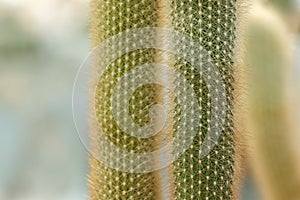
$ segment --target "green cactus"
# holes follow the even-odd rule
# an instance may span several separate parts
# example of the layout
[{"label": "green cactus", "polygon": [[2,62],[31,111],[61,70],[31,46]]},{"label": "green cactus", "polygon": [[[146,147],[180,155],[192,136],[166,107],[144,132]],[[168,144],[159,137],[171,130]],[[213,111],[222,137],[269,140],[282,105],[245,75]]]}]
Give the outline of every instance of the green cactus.
[{"label": "green cactus", "polygon": [[[150,27],[167,28],[181,33],[200,43],[208,53],[212,63],[218,71],[213,73],[220,74],[225,100],[218,103],[226,106],[224,127],[220,127],[219,132],[213,133],[218,135],[219,139],[207,155],[200,157],[202,151],[201,146],[210,128],[209,123],[213,117],[217,117],[218,122],[222,120],[219,116],[212,116],[211,99],[217,96],[211,96],[210,88],[202,74],[193,68],[193,64],[181,58],[157,49],[144,49],[126,53],[117,59],[104,71],[103,78],[97,81],[95,97],[95,108],[97,123],[105,133],[106,139],[112,141],[116,146],[125,150],[140,153],[153,151],[161,147],[163,140],[170,140],[178,131],[178,122],[185,119],[180,118],[181,108],[177,99],[170,95],[168,91],[156,84],[147,84],[137,89],[130,98],[129,109],[130,116],[136,125],[145,126],[150,122],[149,109],[152,105],[159,103],[170,106],[171,112],[166,114],[172,119],[171,125],[161,131],[156,135],[150,138],[136,138],[129,135],[119,127],[113,116],[111,109],[111,103],[112,93],[119,79],[136,66],[148,63],[164,63],[170,65],[179,72],[184,75],[194,90],[200,112],[199,119],[200,123],[196,125],[199,130],[188,149],[174,162],[165,168],[146,173],[124,172],[107,167],[94,158],[90,157],[90,199],[94,200],[107,199],[237,199],[242,151],[240,142],[242,133],[238,129],[238,123],[235,116],[240,90],[238,82],[239,67],[236,63],[236,52],[238,41],[237,21],[244,1],[238,0],[165,0],[150,1],[142,0],[92,0],[91,5],[90,31],[93,49],[103,42],[116,34],[132,29]],[[164,80],[166,73],[150,70],[146,72],[148,77]],[[179,92],[185,92],[177,82],[168,82],[176,87]],[[93,147],[94,151],[101,151],[101,146],[94,141]],[[91,138],[97,138],[97,131],[92,128]],[[124,99],[117,99],[120,104]]]},{"label": "green cactus", "polygon": [[245,24],[245,50],[244,59],[249,72],[248,80],[249,90],[248,104],[249,108],[248,124],[251,131],[250,143],[252,151],[252,167],[261,192],[265,199],[279,200],[288,199],[300,199],[300,191],[299,150],[297,150],[297,129],[295,124],[296,116],[293,116],[292,106],[295,105],[290,99],[289,91],[292,85],[288,85],[289,77],[289,72],[292,65],[291,53],[292,45],[290,35],[285,24],[276,13],[269,8],[257,4],[249,16]]},{"label": "green cactus", "polygon": [[295,8],[293,7],[295,3],[295,1],[293,0],[268,0],[268,3],[272,4],[275,7],[279,10],[283,12],[289,12]]},{"label": "green cactus", "polygon": [[172,1],[174,29],[192,37],[208,50],[213,62],[218,68],[225,84],[228,106],[228,110],[225,127],[219,134],[221,135],[216,146],[211,151],[208,155],[200,159],[196,156],[200,154],[201,146],[208,130],[208,121],[211,117],[207,111],[209,110],[209,99],[205,96],[209,94],[207,85],[200,83],[205,80],[192,69],[192,65],[185,64],[183,60],[178,59],[176,66],[181,70],[183,74],[187,74],[191,83],[195,85],[195,90],[199,99],[199,103],[203,108],[201,114],[200,130],[198,134],[194,139],[193,143],[189,149],[174,163],[175,181],[175,193],[176,199],[233,199],[237,198],[233,188],[234,182],[234,177],[239,169],[236,166],[236,154],[239,154],[234,137],[235,133],[235,123],[233,118],[234,102],[234,92],[240,88],[234,88],[235,79],[234,76],[234,52],[236,37],[237,5],[237,1],[197,1],[181,0],[181,1]]}]

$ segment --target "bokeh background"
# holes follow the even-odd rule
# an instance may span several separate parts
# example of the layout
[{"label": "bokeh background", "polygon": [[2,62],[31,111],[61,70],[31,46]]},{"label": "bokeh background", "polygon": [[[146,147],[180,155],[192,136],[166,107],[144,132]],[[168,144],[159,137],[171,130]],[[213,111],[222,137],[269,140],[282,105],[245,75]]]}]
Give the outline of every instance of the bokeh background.
[{"label": "bokeh background", "polygon": [[[88,35],[88,0],[0,0],[0,200],[88,200],[87,180],[88,164],[87,158],[88,154],[78,138],[72,116],[72,105],[71,100],[73,83],[78,69],[81,63],[88,54],[90,45]],[[248,200],[259,199],[254,185],[250,178],[246,182],[242,199]],[[295,70],[295,83],[300,90],[300,37],[298,37],[296,55],[298,66]],[[295,3],[300,11],[300,0]]]},{"label": "bokeh background", "polygon": [[77,70],[89,51],[89,45],[87,25],[88,15],[88,0],[0,0],[0,200],[56,200],[65,199],[76,200],[87,199],[87,154],[78,137],[73,123],[71,98],[73,84]]}]

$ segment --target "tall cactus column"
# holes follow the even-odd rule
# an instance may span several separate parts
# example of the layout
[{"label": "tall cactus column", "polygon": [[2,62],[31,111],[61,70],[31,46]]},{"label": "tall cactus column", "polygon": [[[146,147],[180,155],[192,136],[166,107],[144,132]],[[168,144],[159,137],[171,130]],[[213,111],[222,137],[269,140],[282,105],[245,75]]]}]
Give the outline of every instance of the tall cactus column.
[{"label": "tall cactus column", "polygon": [[297,126],[295,108],[296,103],[292,98],[290,81],[292,65],[292,47],[293,39],[285,23],[277,13],[271,8],[260,3],[256,3],[244,24],[246,33],[248,33],[243,36],[249,39],[245,43],[245,52],[244,59],[249,72],[247,79],[249,87],[247,102],[249,110],[247,118],[248,128],[251,132],[251,138],[249,141],[252,151],[252,169],[254,172],[254,177],[264,199],[280,200],[285,199],[300,199],[300,178],[299,145],[298,140],[299,126]]},{"label": "tall cactus column", "polygon": [[[118,79],[131,69],[137,65],[154,62],[155,51],[150,49],[146,49],[125,54],[110,65],[105,73],[104,78],[97,83],[95,105],[97,121],[101,128],[107,136],[107,139],[112,141],[117,147],[125,149],[127,151],[135,151],[140,152],[152,150],[152,142],[148,140],[139,139],[129,136],[118,126],[113,118],[113,114],[111,108],[111,103],[112,91],[115,87]],[[113,0],[92,0],[92,7],[90,27],[93,47],[96,47],[109,38],[117,34],[130,29],[157,26],[157,17],[156,10],[158,6],[157,1],[135,1]],[[92,200],[107,199],[154,199],[157,195],[154,190],[155,186],[155,177],[154,173],[148,173],[144,174],[123,172],[113,169],[101,164],[97,159],[91,157],[90,162],[91,170],[89,179],[90,185],[90,197]],[[148,122],[147,106],[148,107],[155,102],[155,86],[151,85],[147,85],[136,92],[131,100],[131,108],[134,115],[135,113],[134,121],[142,125]],[[98,132],[92,131],[92,137],[97,137]],[[93,148],[97,149],[99,144],[95,143]],[[123,99],[117,99],[121,104]],[[154,76],[152,73],[148,76]]]},{"label": "tall cactus column", "polygon": [[[90,169],[89,184],[91,200],[110,199],[237,199],[242,150],[240,142],[242,137],[236,121],[240,89],[238,82],[239,70],[236,60],[238,39],[237,22],[243,0],[106,0],[91,0],[90,30],[92,43],[92,47],[96,48],[110,38],[120,33],[142,28],[163,28],[178,32],[195,42],[200,44],[205,55],[201,53],[195,57],[206,58],[204,64],[194,63],[184,58],[159,49],[148,48],[131,51],[119,56],[104,71],[100,79],[96,81],[95,95],[90,100],[95,103],[92,108],[95,113],[94,120],[104,133],[106,140],[110,141],[117,147],[127,152],[144,153],[154,151],[161,147],[166,140],[171,140],[176,135],[181,134],[182,127],[178,126],[182,122],[190,120],[194,121],[197,132],[188,148],[171,164],[155,171],[144,173],[139,173],[132,171],[124,171],[107,166],[94,157],[90,157]],[[142,127],[151,123],[151,106],[158,103],[170,108],[166,116],[172,119],[153,137],[145,138],[134,137],[118,124],[112,109],[118,110],[124,103],[124,99],[118,98],[112,104],[113,93],[121,78],[136,67],[148,63],[155,63],[167,65],[182,75],[194,91],[197,105],[201,113],[192,120],[189,116],[181,117],[182,110],[190,106],[187,101],[182,102],[159,84],[146,84],[136,89],[128,101],[128,111],[130,119],[120,111],[116,114],[122,122],[129,120]],[[167,72],[153,68],[145,71],[146,77],[155,79],[176,88],[177,92],[184,95],[183,99],[191,99],[184,86]],[[206,70],[206,62],[214,66],[211,72],[221,79],[207,82],[207,77],[193,66],[198,64]],[[218,137],[206,149],[207,153],[203,153],[203,143],[207,140],[213,140],[209,134],[212,125],[218,127],[213,134]],[[108,157],[114,149],[104,148],[94,139],[92,146],[93,151],[107,151]],[[94,123],[91,127],[91,139],[97,138],[98,133]],[[113,47],[117,55],[124,43],[120,43]],[[220,97],[214,94],[219,86],[223,92]],[[164,35],[157,35],[157,40],[165,40]],[[193,54],[193,50],[187,46],[186,53]],[[153,161],[161,162],[162,157],[154,157]],[[137,80],[133,79],[128,80],[128,84]],[[225,105],[226,110],[217,110]],[[124,95],[129,91],[121,90]],[[121,159],[119,165],[125,164]],[[175,40],[170,42],[177,44]]]},{"label": "tall cactus column", "polygon": [[172,0],[172,12],[174,29],[188,35],[201,44],[210,56],[212,64],[216,66],[222,78],[226,93],[226,98],[225,102],[218,102],[221,104],[225,103],[228,107],[224,127],[215,133],[219,135],[219,139],[211,150],[208,155],[202,155],[201,145],[202,145],[210,127],[209,124],[212,117],[210,98],[215,98],[210,92],[209,88],[211,85],[205,83],[205,78],[196,71],[193,71],[192,63],[186,63],[182,59],[178,59],[176,65],[179,70],[188,77],[188,80],[195,86],[194,89],[196,93],[201,111],[199,128],[199,132],[189,149],[174,163],[175,179],[175,191],[177,199],[237,199],[237,192],[235,187],[238,183],[239,165],[237,158],[241,155],[240,142],[240,136],[234,137],[240,132],[236,129],[237,124],[234,120],[234,112],[238,98],[238,94],[240,89],[235,78],[239,69],[235,62],[235,58],[237,39],[237,13],[241,2],[233,0],[224,1],[222,0],[205,0],[201,1],[183,0]]}]

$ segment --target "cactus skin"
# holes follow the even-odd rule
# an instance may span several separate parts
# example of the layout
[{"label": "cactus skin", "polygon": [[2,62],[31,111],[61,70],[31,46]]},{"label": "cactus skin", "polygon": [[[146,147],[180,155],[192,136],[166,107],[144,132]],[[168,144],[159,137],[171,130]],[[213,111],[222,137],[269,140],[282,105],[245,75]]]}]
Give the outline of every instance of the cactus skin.
[{"label": "cactus skin", "polygon": [[[91,25],[91,34],[93,46],[96,47],[109,38],[127,29],[149,27],[156,27],[157,16],[154,12],[158,4],[154,1],[134,1],[112,0],[92,0]],[[125,149],[128,151],[132,150],[137,151],[148,151],[152,149],[152,142],[145,140],[139,140],[133,137],[127,136],[123,132],[111,118],[112,114],[110,108],[110,100],[111,94],[110,89],[114,89],[118,77],[120,77],[129,70],[136,65],[140,65],[144,63],[150,63],[154,61],[154,50],[143,50],[140,52],[136,52],[127,53],[118,60],[113,63],[105,73],[108,78],[102,80],[97,83],[96,93],[99,98],[96,99],[96,114],[98,118],[98,122],[109,138],[116,145],[121,148],[126,145]],[[144,174],[128,173],[109,168],[101,164],[97,159],[90,158],[90,176],[89,180],[90,186],[90,200],[109,199],[152,199],[157,196],[154,191],[155,185],[155,177],[154,173]],[[150,109],[144,108],[150,106],[155,102],[155,86],[147,86],[142,89],[142,93],[136,92],[136,100],[132,100],[132,105],[136,106],[137,111]],[[142,121],[133,120],[139,124],[147,123],[148,117],[148,113],[144,113],[135,112],[137,118],[134,118]],[[93,148],[98,148],[96,143]]]},{"label": "cactus skin", "polygon": [[245,39],[245,62],[250,71],[248,79],[249,90],[248,103],[249,108],[248,125],[251,132],[250,142],[252,158],[252,166],[257,183],[264,198],[268,200],[300,199],[300,176],[299,153],[296,147],[295,141],[297,141],[296,127],[291,106],[294,105],[289,99],[288,74],[289,68],[291,65],[291,45],[290,36],[285,25],[274,11],[257,3],[245,24]]},{"label": "cactus skin", "polygon": [[191,83],[195,85],[195,90],[198,98],[202,116],[200,122],[198,135],[195,137],[192,145],[179,159],[174,162],[175,182],[175,193],[176,199],[237,199],[238,195],[234,186],[234,182],[238,182],[236,177],[239,172],[239,165],[237,157],[242,154],[239,141],[235,138],[235,134],[239,134],[233,116],[236,103],[235,94],[240,88],[237,87],[234,76],[237,75],[235,67],[235,47],[237,36],[236,28],[237,22],[237,11],[239,2],[234,0],[225,1],[219,0],[205,0],[201,1],[181,0],[174,0],[172,3],[172,10],[174,29],[192,37],[197,41],[207,50],[211,57],[214,65],[217,66],[225,85],[228,109],[227,117],[225,123],[225,128],[219,132],[220,136],[218,142],[207,156],[200,159],[198,157],[201,145],[205,138],[208,126],[208,120],[212,117],[208,114],[209,106],[209,92],[206,84],[201,84],[204,79],[195,71],[191,70],[191,65],[185,63],[179,58],[176,65],[181,72],[187,76]]},{"label": "cactus skin", "polygon": [[[90,29],[92,44],[94,48],[110,37],[131,28],[156,27],[165,27],[173,29],[190,36],[201,44],[207,50],[222,76],[226,91],[228,111],[224,129],[217,144],[208,156],[200,159],[198,157],[201,143],[204,139],[210,114],[208,87],[201,76],[180,58],[175,58],[174,67],[185,75],[194,87],[202,114],[199,126],[199,132],[190,148],[177,160],[166,169],[162,169],[155,172],[143,174],[121,172],[104,166],[94,158],[90,157],[90,173],[89,177],[90,195],[90,200],[111,199],[237,199],[240,169],[240,157],[243,153],[240,146],[240,133],[235,122],[236,96],[240,89],[236,84],[237,68],[235,58],[237,40],[236,36],[237,12],[242,1],[236,0],[159,0],[155,1],[135,0],[92,0],[91,5],[92,9],[90,23]],[[141,64],[157,61],[158,50],[149,49],[128,53],[116,60],[105,73],[108,78],[102,80],[97,83],[96,112],[98,122],[107,135],[108,139],[118,146],[124,148],[128,151],[145,152],[155,149],[157,139],[139,139],[129,136],[122,132],[111,118],[111,114],[109,102],[111,95],[110,89],[114,88],[118,77],[122,77],[125,72]],[[148,108],[155,103],[162,101],[166,95],[162,89],[154,85],[147,85],[136,92],[131,100],[133,118],[136,123],[143,125],[148,124]],[[176,132],[176,124],[179,119],[175,115],[173,131]],[[96,130],[91,130],[92,138],[97,136]],[[164,186],[162,178],[168,180],[168,187]],[[167,178],[163,175],[162,170],[168,170]],[[93,149],[98,149],[97,144],[93,144]],[[155,72],[148,76],[156,76]],[[176,100],[173,101],[176,109]]]}]

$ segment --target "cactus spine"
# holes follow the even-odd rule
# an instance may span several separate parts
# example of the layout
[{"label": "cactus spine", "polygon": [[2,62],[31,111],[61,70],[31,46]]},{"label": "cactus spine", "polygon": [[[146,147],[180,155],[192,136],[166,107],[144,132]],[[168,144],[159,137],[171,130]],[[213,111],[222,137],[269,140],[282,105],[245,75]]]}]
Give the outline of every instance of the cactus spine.
[{"label": "cactus spine", "polygon": [[[168,96],[168,92],[159,86],[151,84],[138,88],[130,100],[130,113],[134,122],[142,126],[149,123],[149,108],[156,103],[168,104],[174,112],[168,114],[173,118],[172,125],[152,138],[141,139],[130,136],[120,129],[113,118],[110,101],[112,94],[112,90],[116,85],[117,80],[137,65],[154,62],[168,64],[185,76],[195,91],[201,113],[199,117],[198,132],[189,148],[174,163],[163,169],[147,173],[122,172],[105,166],[94,158],[90,158],[90,196],[91,200],[108,199],[237,199],[238,193],[237,188],[239,177],[241,149],[239,145],[240,135],[234,115],[238,98],[239,88],[237,83],[238,67],[235,62],[237,39],[237,14],[242,1],[236,0],[163,0],[148,1],[142,0],[92,0],[90,27],[92,46],[96,47],[109,38],[117,34],[134,28],[157,27],[172,29],[190,37],[201,44],[207,51],[211,59],[212,64],[216,66],[223,82],[225,101],[218,103],[227,105],[225,124],[218,133],[219,139],[208,154],[203,157],[198,157],[201,153],[201,146],[207,134],[209,128],[209,123],[212,118],[211,105],[211,96],[209,90],[211,86],[206,83],[204,77],[193,68],[193,63],[187,62],[183,59],[155,49],[145,49],[127,53],[119,58],[110,65],[104,73],[104,79],[97,81],[95,104],[97,122],[105,132],[107,139],[112,141],[117,146],[127,151],[142,152],[152,151],[159,147],[162,138],[171,139],[177,130],[178,121],[185,120],[179,118],[180,108],[176,99]],[[148,76],[164,79],[164,72],[158,72],[154,70]],[[95,142],[92,148],[101,151],[101,147]],[[92,138],[97,136],[97,132],[92,130]],[[169,82],[179,88],[176,82]],[[119,99],[120,104],[123,99]]]},{"label": "cactus spine", "polygon": [[300,199],[300,188],[299,153],[296,147],[295,141],[297,141],[295,119],[292,115],[291,105],[295,105],[289,99],[288,89],[292,88],[288,86],[288,72],[291,65],[291,45],[290,36],[285,25],[274,11],[257,3],[245,24],[246,41],[245,46],[246,51],[244,56],[246,64],[249,68],[250,73],[248,78],[249,92],[248,105],[249,103],[249,113],[248,120],[251,133],[251,145],[253,161],[252,167],[257,181],[263,196],[266,199],[278,200],[289,199]]},{"label": "cactus spine", "polygon": [[233,189],[237,181],[235,177],[239,172],[239,168],[237,162],[237,155],[241,154],[237,138],[235,138],[235,134],[239,134],[234,121],[233,110],[236,109],[235,104],[236,104],[234,95],[240,88],[234,86],[236,73],[235,64],[235,46],[237,38],[236,26],[237,20],[237,11],[239,2],[234,0],[224,1],[210,0],[206,1],[176,0],[172,2],[172,10],[174,29],[192,37],[200,43],[205,48],[212,59],[213,64],[217,67],[222,76],[226,93],[228,107],[228,111],[224,129],[215,134],[221,134],[218,141],[209,154],[200,159],[198,157],[201,153],[201,146],[209,128],[208,125],[211,118],[209,99],[210,94],[208,90],[209,85],[205,84],[203,77],[198,75],[193,69],[190,63],[186,63],[179,58],[176,65],[181,72],[186,75],[195,88],[201,109],[199,132],[190,148],[174,163],[175,177],[175,192],[177,199],[237,199],[236,188]]}]

